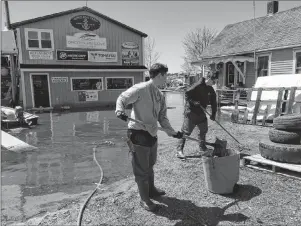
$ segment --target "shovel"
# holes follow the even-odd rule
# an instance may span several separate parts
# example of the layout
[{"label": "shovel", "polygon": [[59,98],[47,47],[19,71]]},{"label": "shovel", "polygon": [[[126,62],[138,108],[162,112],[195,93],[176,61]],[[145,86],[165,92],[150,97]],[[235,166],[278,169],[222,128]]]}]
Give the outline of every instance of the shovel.
[{"label": "shovel", "polygon": [[[223,156],[225,156],[226,151],[227,141],[216,138],[216,139],[215,143],[205,142],[205,144],[210,146],[214,147],[213,153],[211,150],[203,153],[203,155],[210,156],[216,155],[220,157]],[[138,123],[146,128],[147,128],[145,124],[143,122],[129,117],[128,120],[131,121]],[[183,138],[194,141],[199,143],[203,141],[187,136],[184,133]],[[158,127],[158,130],[166,132],[166,130],[160,127]]]}]

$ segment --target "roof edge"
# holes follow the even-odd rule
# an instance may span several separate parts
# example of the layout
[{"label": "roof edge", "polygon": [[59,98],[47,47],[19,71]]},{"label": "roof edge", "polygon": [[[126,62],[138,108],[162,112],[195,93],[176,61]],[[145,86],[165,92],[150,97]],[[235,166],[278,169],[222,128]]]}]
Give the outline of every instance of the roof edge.
[{"label": "roof edge", "polygon": [[44,20],[53,18],[66,15],[73,13],[79,12],[83,11],[90,12],[90,13],[107,20],[131,31],[138,34],[143,37],[147,37],[148,35],[131,27],[120,22],[107,16],[96,11],[88,7],[84,6],[85,7],[81,7],[64,11],[51,14],[26,20],[13,23],[9,26],[13,29],[17,28],[24,25],[37,22]]}]

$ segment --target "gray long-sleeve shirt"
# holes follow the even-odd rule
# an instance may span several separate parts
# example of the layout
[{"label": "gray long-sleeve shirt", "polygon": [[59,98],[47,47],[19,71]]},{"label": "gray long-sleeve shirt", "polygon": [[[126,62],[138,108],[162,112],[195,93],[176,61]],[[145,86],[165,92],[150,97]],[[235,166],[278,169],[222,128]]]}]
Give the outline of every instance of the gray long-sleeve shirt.
[{"label": "gray long-sleeve shirt", "polygon": [[177,133],[172,127],[167,117],[167,108],[165,98],[161,92],[156,86],[152,84],[152,80],[149,81],[138,83],[122,93],[120,95],[117,100],[116,105],[116,109],[115,113],[124,112],[127,105],[132,104],[133,108],[132,107],[131,118],[141,121],[145,124],[150,125],[146,128],[138,123],[131,121],[128,124],[128,128],[133,129],[141,130],[145,130],[149,132],[153,136],[157,136],[158,127],[157,122],[159,122],[162,128],[166,130],[166,133],[170,136]]}]

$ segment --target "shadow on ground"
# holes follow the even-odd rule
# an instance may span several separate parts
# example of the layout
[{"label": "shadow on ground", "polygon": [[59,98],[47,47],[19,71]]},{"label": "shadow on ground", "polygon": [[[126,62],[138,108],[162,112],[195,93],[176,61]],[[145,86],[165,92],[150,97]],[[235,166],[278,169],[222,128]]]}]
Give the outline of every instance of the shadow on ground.
[{"label": "shadow on ground", "polygon": [[222,208],[218,207],[201,207],[197,206],[189,200],[181,200],[174,197],[159,197],[155,200],[161,203],[160,207],[156,213],[156,215],[165,217],[171,220],[182,220],[175,225],[208,225],[213,226],[218,225],[220,221],[236,222],[234,223],[244,222],[250,218],[245,215],[240,213],[235,213],[225,214],[225,211],[229,208],[242,202],[248,201],[262,193],[261,189],[257,187],[250,185],[236,185],[232,194],[228,195],[223,195],[226,197],[234,199],[234,200]]}]

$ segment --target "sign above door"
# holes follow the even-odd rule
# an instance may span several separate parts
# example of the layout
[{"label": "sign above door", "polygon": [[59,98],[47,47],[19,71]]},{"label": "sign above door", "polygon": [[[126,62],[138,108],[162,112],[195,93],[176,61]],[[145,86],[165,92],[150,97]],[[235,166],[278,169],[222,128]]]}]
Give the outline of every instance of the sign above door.
[{"label": "sign above door", "polygon": [[92,31],[96,30],[100,28],[100,21],[93,17],[86,15],[79,15],[72,18],[71,18],[70,22],[73,27],[80,30],[87,31]]}]

